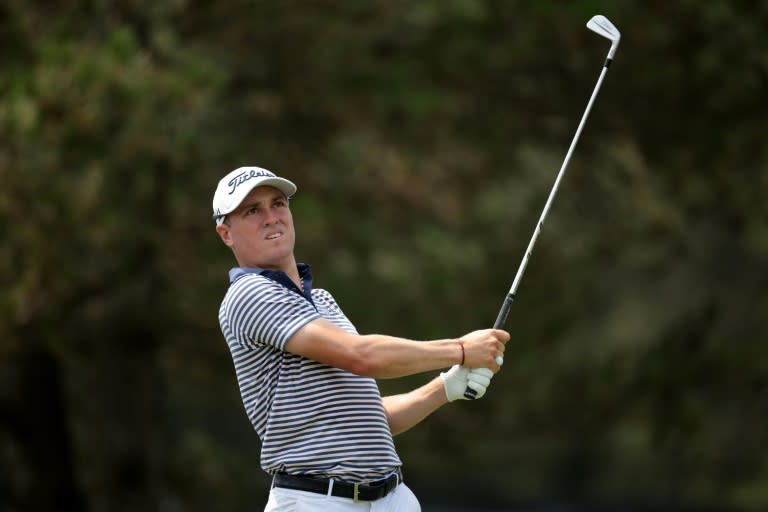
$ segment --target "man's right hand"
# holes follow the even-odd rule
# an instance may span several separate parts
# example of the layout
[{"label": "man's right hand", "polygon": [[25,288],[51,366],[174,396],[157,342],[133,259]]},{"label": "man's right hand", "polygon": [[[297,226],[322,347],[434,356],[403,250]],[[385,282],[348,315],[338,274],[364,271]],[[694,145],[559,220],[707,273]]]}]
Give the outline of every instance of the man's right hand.
[{"label": "man's right hand", "polygon": [[506,331],[498,329],[486,329],[471,332],[461,337],[459,341],[463,343],[464,351],[464,366],[472,368],[490,368],[494,373],[500,371],[500,366],[497,361],[498,356],[504,357],[505,344],[510,340],[510,334]]}]

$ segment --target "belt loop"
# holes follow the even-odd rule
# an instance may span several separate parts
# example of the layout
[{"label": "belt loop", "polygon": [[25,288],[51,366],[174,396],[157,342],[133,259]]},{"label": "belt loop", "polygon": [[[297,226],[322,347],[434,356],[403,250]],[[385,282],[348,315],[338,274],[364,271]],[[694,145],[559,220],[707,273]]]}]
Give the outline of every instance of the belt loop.
[{"label": "belt loop", "polygon": [[329,483],[327,494],[328,497],[331,497],[334,485],[334,479],[332,478],[330,478]]},{"label": "belt loop", "polygon": [[356,504],[359,500],[359,483],[355,482],[353,485],[353,500]]},{"label": "belt loop", "polygon": [[277,473],[275,473],[274,475],[273,473],[272,482],[271,480],[270,490],[274,488],[275,486],[275,480]]}]

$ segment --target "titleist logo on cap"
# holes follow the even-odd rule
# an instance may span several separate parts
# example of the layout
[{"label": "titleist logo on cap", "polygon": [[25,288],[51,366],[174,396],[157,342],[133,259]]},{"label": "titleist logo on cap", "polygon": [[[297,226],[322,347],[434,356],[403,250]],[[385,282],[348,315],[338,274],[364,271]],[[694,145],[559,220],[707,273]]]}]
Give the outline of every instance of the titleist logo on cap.
[{"label": "titleist logo on cap", "polygon": [[229,195],[233,194],[238,186],[247,181],[253,178],[260,177],[275,177],[274,173],[264,170],[256,170],[252,169],[252,170],[238,174],[229,181],[228,184],[231,188],[228,193]]}]

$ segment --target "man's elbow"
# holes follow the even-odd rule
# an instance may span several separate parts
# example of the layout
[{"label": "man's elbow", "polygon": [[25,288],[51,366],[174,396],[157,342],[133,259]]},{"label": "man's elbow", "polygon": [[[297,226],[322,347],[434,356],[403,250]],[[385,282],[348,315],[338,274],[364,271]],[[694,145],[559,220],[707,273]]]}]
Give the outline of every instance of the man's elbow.
[{"label": "man's elbow", "polygon": [[380,378],[381,366],[375,358],[363,354],[359,354],[351,358],[348,364],[348,370],[353,373],[358,375],[367,377]]},{"label": "man's elbow", "polygon": [[380,345],[367,339],[364,336],[362,343],[358,343],[350,346],[345,355],[345,369],[358,375],[380,379],[385,379],[398,377],[404,375],[399,368],[395,367],[387,356],[386,352],[382,351]]},{"label": "man's elbow", "polygon": [[348,360],[348,370],[358,375],[380,379],[385,378],[392,378],[397,376],[390,366],[372,350],[368,350],[364,349],[355,352]]}]

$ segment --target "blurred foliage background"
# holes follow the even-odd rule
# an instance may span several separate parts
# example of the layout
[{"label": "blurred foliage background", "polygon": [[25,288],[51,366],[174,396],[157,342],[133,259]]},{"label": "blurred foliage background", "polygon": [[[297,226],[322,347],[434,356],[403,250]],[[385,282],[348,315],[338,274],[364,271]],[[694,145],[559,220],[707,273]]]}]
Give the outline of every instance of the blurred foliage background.
[{"label": "blurred foliage background", "polygon": [[[234,259],[214,234],[209,205],[217,179],[239,165],[262,165],[299,183],[292,205],[299,238],[296,255],[313,266],[317,286],[330,289],[361,332],[381,332],[418,339],[452,336],[493,324],[604,61],[610,43],[583,27],[592,14],[605,14],[624,35],[531,260],[506,326],[512,334],[504,367],[483,401],[449,405],[396,440],[409,483],[428,510],[723,510],[755,511],[768,509],[768,213],[768,102],[768,2],[438,0],[232,1],[146,0],[32,1],[6,0],[0,4],[0,498],[0,511],[261,511],[270,482],[258,467],[259,443],[242,408],[229,353],[217,326],[217,312]],[[380,382],[383,393],[404,392],[434,375]]]}]

